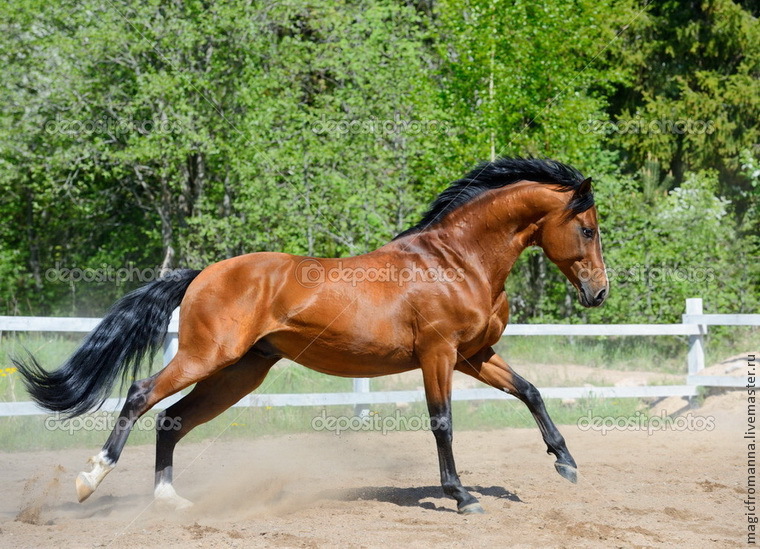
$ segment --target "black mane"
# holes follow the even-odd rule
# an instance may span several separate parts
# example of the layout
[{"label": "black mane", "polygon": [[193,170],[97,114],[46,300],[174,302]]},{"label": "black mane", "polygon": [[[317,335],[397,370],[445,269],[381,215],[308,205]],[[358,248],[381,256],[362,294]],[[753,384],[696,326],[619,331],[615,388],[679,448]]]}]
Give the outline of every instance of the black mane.
[{"label": "black mane", "polygon": [[[418,223],[396,236],[394,240],[410,234],[420,232],[441,221],[449,213],[489,190],[500,188],[518,181],[525,180],[558,185],[562,191],[575,191],[584,180],[580,172],[571,166],[547,159],[525,158],[509,158],[505,157],[492,162],[485,162],[480,164],[463,178],[454,182],[436,198],[429,209]],[[584,212],[594,205],[593,193],[589,192],[584,195],[573,197],[568,206],[568,212],[574,215]]]}]

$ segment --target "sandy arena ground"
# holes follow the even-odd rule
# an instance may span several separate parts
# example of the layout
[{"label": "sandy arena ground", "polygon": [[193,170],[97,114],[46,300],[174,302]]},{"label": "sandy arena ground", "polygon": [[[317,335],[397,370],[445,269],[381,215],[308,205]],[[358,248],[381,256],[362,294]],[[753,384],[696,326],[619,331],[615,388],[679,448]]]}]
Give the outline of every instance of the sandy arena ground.
[{"label": "sandy arena ground", "polygon": [[193,509],[179,514],[157,510],[151,500],[154,446],[127,446],[119,464],[88,502],[76,503],[73,480],[95,449],[1,454],[3,466],[0,476],[0,547],[429,547],[433,546],[596,547],[732,547],[746,543],[745,491],[746,477],[746,446],[742,438],[746,416],[746,393],[736,392],[710,397],[702,408],[691,411],[693,417],[713,418],[713,431],[617,431],[605,433],[566,425],[560,427],[580,467],[579,484],[571,484],[556,474],[536,428],[455,433],[455,452],[462,481],[478,494],[488,514],[477,516],[458,516],[453,500],[444,497],[438,483],[438,469],[433,438],[429,432],[314,434],[179,445],[176,459],[178,493],[197,502]]}]

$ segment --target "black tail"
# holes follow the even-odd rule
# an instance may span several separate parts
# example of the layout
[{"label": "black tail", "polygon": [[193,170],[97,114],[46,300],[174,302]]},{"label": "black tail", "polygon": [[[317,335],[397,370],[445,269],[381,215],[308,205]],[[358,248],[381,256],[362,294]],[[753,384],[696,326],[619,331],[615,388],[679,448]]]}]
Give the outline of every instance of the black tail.
[{"label": "black tail", "polygon": [[17,358],[12,359],[34,401],[44,408],[72,417],[100,407],[110,394],[119,373],[125,382],[130,375],[136,379],[143,358],[147,355],[151,357],[163,342],[173,310],[179,305],[190,284],[201,272],[193,270],[180,270],[131,292],[113,305],[101,322],[87,337],[82,344],[60,368],[52,372],[48,372],[42,368],[33,356],[29,355],[28,363]]}]

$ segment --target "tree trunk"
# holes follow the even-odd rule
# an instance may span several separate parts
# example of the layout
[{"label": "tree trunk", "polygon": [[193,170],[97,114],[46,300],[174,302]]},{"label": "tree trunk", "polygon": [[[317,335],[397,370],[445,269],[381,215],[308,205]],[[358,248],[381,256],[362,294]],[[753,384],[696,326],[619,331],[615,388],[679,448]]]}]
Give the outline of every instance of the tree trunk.
[{"label": "tree trunk", "polygon": [[165,252],[161,267],[161,273],[164,274],[173,267],[175,251],[173,245],[173,234],[172,217],[171,192],[168,183],[164,177],[161,177],[161,199],[158,205],[158,212],[161,222],[161,234],[162,242]]}]

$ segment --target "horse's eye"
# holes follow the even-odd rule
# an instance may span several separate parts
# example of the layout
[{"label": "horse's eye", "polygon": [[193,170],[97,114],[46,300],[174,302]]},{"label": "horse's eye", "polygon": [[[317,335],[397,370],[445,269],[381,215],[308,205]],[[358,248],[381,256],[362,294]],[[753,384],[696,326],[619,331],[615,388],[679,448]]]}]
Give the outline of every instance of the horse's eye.
[{"label": "horse's eye", "polygon": [[586,228],[582,228],[582,233],[584,237],[588,238],[592,238],[594,235],[594,229]]}]

